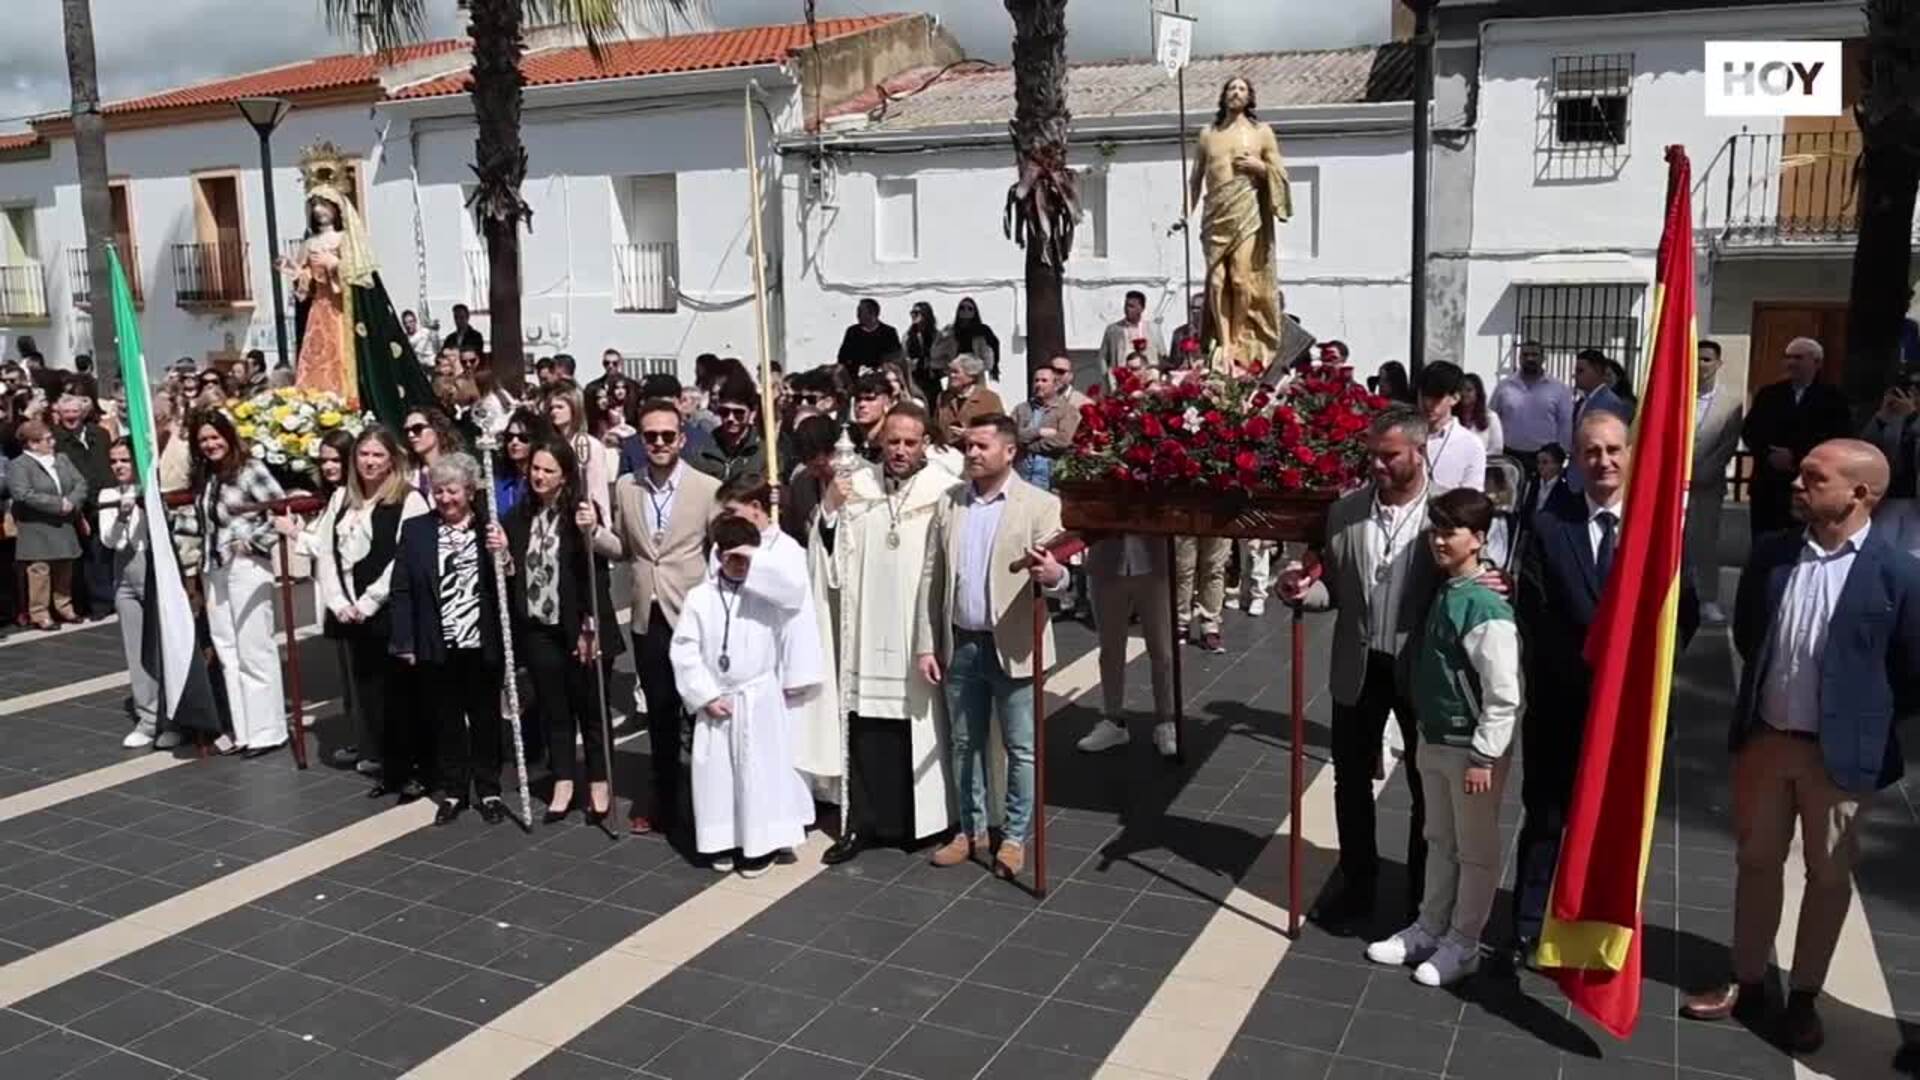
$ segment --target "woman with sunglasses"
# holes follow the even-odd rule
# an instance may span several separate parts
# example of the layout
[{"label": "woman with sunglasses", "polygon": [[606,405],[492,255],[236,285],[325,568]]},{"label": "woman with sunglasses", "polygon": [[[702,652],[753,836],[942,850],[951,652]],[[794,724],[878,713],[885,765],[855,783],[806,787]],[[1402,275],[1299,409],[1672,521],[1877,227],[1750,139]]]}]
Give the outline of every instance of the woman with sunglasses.
[{"label": "woman with sunglasses", "polygon": [[411,486],[425,499],[430,491],[429,467],[443,455],[464,450],[464,444],[449,415],[438,408],[427,407],[410,410],[403,419],[402,430],[406,446],[406,462]]},{"label": "woman with sunglasses", "polygon": [[932,358],[941,333],[932,305],[922,300],[911,305],[909,325],[903,341],[905,361],[916,392],[924,402],[936,399],[944,381],[945,365],[936,367]]},{"label": "woman with sunglasses", "polygon": [[275,539],[268,505],[285,497],[282,488],[263,462],[250,457],[229,416],[218,410],[202,410],[189,423],[193,436],[193,517],[181,524],[200,540],[209,634],[222,670],[236,746],[246,757],[257,757],[283,746],[288,738],[273,598],[275,576],[268,561]]},{"label": "woman with sunglasses", "polygon": [[[336,504],[334,497],[346,483],[356,435],[343,429],[334,429],[323,436],[315,456],[316,495],[323,501],[322,511],[306,522],[287,514],[274,517],[274,526],[293,546],[293,552],[315,562],[321,558],[332,529]],[[333,643],[342,678],[344,713],[353,719],[353,743],[335,748],[328,756],[329,763],[341,769],[353,768],[365,775],[379,775],[378,732],[369,728],[355,692],[350,650],[344,640],[335,639]]]},{"label": "woman with sunglasses", "polygon": [[[607,781],[608,751],[594,664],[625,649],[613,611],[605,562],[589,552],[586,536],[576,524],[581,514],[597,514],[578,489],[578,468],[570,442],[551,436],[534,445],[528,463],[528,496],[489,531],[488,548],[509,552],[508,603],[514,630],[516,654],[530,670],[535,707],[548,735],[548,763],[555,780],[543,821],[554,824],[570,812],[581,775],[575,745],[584,745],[589,793],[588,822],[598,825],[611,809],[611,790]],[[589,571],[589,557],[598,564]],[[598,587],[590,594],[590,579]]]},{"label": "woman with sunglasses", "polygon": [[202,409],[218,408],[226,404],[230,396],[224,376],[217,368],[208,368],[197,375],[195,405]]},{"label": "woman with sunglasses", "polygon": [[498,513],[502,519],[527,495],[527,466],[534,443],[551,436],[551,428],[543,415],[531,409],[523,407],[514,410],[506,421],[495,462],[494,481]]},{"label": "woman with sunglasses", "polygon": [[575,461],[585,467],[584,486],[579,477],[573,480],[583,497],[592,501],[603,521],[611,521],[610,491],[615,478],[616,460],[613,451],[591,432],[583,394],[578,385],[569,381],[558,383],[548,388],[545,394],[546,411],[555,436],[567,442],[574,453]]},{"label": "woman with sunglasses", "polygon": [[369,798],[398,792],[406,802],[425,794],[429,729],[412,714],[412,673],[390,656],[391,622],[387,606],[398,539],[405,521],[429,513],[426,501],[408,483],[399,443],[386,428],[369,426],[353,442],[348,479],[331,495],[324,518],[327,522],[315,558],[316,589],[326,636],[347,646],[356,727],[367,744],[381,747],[380,772]]}]

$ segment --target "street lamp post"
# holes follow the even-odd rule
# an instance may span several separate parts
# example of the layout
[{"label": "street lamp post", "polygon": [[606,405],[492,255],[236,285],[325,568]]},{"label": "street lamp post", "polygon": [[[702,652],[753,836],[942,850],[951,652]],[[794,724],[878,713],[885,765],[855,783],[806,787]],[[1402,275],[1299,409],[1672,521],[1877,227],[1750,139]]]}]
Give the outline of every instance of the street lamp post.
[{"label": "street lamp post", "polygon": [[1406,0],[1416,19],[1413,39],[1415,67],[1413,153],[1413,183],[1409,365],[1410,375],[1417,380],[1425,365],[1427,348],[1427,290],[1429,253],[1430,165],[1431,143],[1430,114],[1433,89],[1433,13],[1438,0]]},{"label": "street lamp post", "polygon": [[[269,248],[268,256],[270,269],[274,267],[279,255],[279,248],[270,141],[272,133],[292,109],[292,103],[284,98],[272,97],[241,98],[235,105],[259,137],[261,175]],[[289,358],[282,279],[277,269],[271,269],[270,273],[278,363],[281,368],[289,367]]]}]

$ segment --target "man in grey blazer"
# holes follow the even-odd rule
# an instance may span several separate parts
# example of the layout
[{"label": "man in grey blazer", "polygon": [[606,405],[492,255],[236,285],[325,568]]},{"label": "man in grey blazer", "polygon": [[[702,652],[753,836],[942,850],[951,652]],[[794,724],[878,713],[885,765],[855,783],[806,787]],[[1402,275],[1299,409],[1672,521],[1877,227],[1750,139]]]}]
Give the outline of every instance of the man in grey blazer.
[{"label": "man in grey blazer", "polygon": [[1691,482],[1688,490],[1683,549],[1687,574],[1701,600],[1701,619],[1708,624],[1724,624],[1725,614],[1717,603],[1721,523],[1726,492],[1726,472],[1739,444],[1745,401],[1737,388],[1724,386],[1717,381],[1722,364],[1720,344],[1705,338],[1698,343],[1698,372]]},{"label": "man in grey blazer", "polygon": [[1423,792],[1416,764],[1418,739],[1410,705],[1397,668],[1410,634],[1421,626],[1438,580],[1426,541],[1428,496],[1425,419],[1409,408],[1394,408],[1377,416],[1368,435],[1371,483],[1337,501],[1330,510],[1324,550],[1282,573],[1278,588],[1281,598],[1313,610],[1335,610],[1330,676],[1333,709],[1331,742],[1342,887],[1313,910],[1313,920],[1331,928],[1348,928],[1374,915],[1379,866],[1373,784],[1388,713],[1400,727],[1405,753],[1403,772],[1413,799],[1407,849],[1406,904],[1416,908],[1423,889],[1426,855]]},{"label": "man in grey blazer", "polygon": [[[1069,580],[1065,567],[1042,547],[1061,531],[1060,499],[1020,479],[1012,470],[1019,435],[1013,421],[1002,413],[972,418],[962,433],[967,479],[936,503],[915,611],[914,653],[922,675],[946,690],[960,830],[931,859],[936,866],[951,866],[989,854],[986,790],[988,722],[998,712],[1008,760],[1004,837],[995,859],[995,872],[1011,879],[1024,868],[1026,840],[1033,815],[1043,810],[1033,805],[1035,728],[1034,671],[1044,658],[1033,655],[1031,584],[1037,582],[1050,593],[1064,591]],[[1045,655],[1054,655],[1051,623],[1047,623],[1042,644]]]}]

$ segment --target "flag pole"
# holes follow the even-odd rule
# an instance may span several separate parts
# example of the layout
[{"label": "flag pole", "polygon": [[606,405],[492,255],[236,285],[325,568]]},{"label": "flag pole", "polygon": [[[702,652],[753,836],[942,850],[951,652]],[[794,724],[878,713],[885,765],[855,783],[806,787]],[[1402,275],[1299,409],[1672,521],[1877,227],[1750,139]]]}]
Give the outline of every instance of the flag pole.
[{"label": "flag pole", "polygon": [[777,442],[778,420],[775,407],[777,398],[773,388],[761,202],[761,180],[753,115],[755,83],[750,83],[744,92],[744,135],[749,191],[749,213],[755,306],[758,331],[762,434],[767,464],[767,481],[772,489],[772,498],[777,515],[783,481],[779,467]]}]

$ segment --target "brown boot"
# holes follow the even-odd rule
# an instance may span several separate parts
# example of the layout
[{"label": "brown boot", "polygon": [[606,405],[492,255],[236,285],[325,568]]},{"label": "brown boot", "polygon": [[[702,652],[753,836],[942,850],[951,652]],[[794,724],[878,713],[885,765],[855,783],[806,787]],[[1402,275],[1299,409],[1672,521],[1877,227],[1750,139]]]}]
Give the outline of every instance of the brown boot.
[{"label": "brown boot", "polygon": [[995,857],[995,873],[1009,880],[1016,879],[1024,867],[1025,855],[1023,843],[1004,839]]},{"label": "brown boot", "polygon": [[983,853],[988,846],[984,837],[976,840],[958,831],[953,838],[934,852],[930,860],[931,864],[937,867],[950,867],[964,863],[972,856],[976,842]]}]

